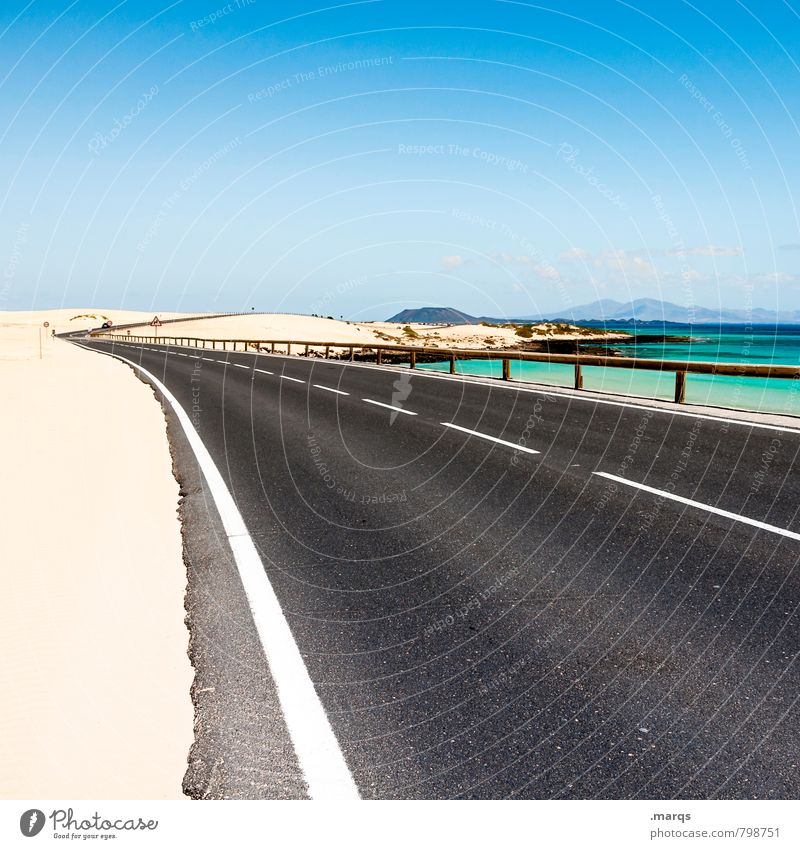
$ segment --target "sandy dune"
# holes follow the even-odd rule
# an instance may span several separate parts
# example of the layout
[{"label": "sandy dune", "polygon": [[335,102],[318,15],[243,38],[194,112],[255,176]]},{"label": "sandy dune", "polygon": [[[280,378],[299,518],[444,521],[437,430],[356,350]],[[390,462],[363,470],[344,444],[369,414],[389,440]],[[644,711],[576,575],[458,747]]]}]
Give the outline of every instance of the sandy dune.
[{"label": "sandy dune", "polygon": [[[385,322],[353,322],[302,315],[252,314],[182,321],[165,325],[158,330],[159,337],[189,337],[205,339],[284,340],[361,345],[380,344],[419,345],[446,348],[457,347],[480,348],[514,348],[529,340],[518,335],[514,327],[488,327],[480,325],[407,325]],[[543,324],[534,326],[533,340],[544,338],[564,340],[595,338],[610,339],[625,335],[599,332],[593,336],[587,336],[585,329],[575,328],[564,333],[564,327]],[[156,332],[148,326],[130,331],[131,335],[153,336]]]},{"label": "sandy dune", "polygon": [[183,605],[186,577],[177,515],[178,487],[172,475],[163,414],[151,391],[120,363],[44,335],[40,360],[38,324],[58,311],[36,314],[0,315],[0,373],[4,414],[0,420],[2,483],[0,490],[0,679],[4,693],[0,706],[0,796],[7,798],[178,798],[192,737],[191,669],[186,653],[188,642]]}]

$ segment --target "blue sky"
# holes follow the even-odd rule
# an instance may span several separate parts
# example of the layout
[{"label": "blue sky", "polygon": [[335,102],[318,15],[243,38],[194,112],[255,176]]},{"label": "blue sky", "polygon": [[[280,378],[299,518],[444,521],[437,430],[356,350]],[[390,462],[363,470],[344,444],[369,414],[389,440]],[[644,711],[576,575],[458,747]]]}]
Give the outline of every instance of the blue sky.
[{"label": "blue sky", "polygon": [[683,304],[800,309],[800,222],[792,187],[800,186],[800,4],[779,2],[518,2],[423,3],[388,0],[345,4],[238,2],[21,2],[6,0],[0,9],[0,310],[92,305],[163,310],[281,310],[381,319],[406,306],[449,305],[475,314],[530,315],[604,298],[654,297]]}]

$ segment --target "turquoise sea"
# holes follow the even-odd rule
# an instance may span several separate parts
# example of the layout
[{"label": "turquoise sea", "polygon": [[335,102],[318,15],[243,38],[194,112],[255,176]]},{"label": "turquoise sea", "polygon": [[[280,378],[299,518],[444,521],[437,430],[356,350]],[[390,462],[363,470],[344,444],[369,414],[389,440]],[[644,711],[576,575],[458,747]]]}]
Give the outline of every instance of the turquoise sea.
[{"label": "turquoise sea", "polygon": [[[800,366],[800,326],[690,325],[636,328],[637,339],[645,338],[645,344],[617,346],[624,355],[642,357],[664,359],[785,365]],[[686,403],[796,415],[800,416],[800,381],[794,380],[739,377],[722,377],[688,374],[687,378]],[[674,397],[674,373],[656,373],[617,368],[583,367],[584,389],[668,400]],[[560,386],[573,386],[573,366],[531,362],[517,363],[511,362],[511,375],[513,379]],[[501,361],[468,360],[456,364],[460,373],[501,377]],[[646,336],[690,336],[689,343],[646,342]],[[448,363],[430,363],[418,367],[447,371]]]}]

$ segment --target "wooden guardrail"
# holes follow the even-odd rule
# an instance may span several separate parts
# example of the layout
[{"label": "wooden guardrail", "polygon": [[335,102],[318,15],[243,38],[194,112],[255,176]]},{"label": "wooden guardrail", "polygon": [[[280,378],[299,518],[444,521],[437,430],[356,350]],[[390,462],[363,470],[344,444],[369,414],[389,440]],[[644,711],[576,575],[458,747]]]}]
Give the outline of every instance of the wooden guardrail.
[{"label": "wooden guardrail", "polygon": [[291,354],[293,345],[302,348],[306,357],[313,351],[324,351],[324,357],[329,358],[332,349],[343,349],[349,353],[349,359],[353,360],[357,350],[363,355],[374,350],[377,364],[382,364],[384,353],[409,355],[411,369],[416,368],[418,355],[432,356],[449,363],[451,374],[455,374],[457,360],[485,359],[502,361],[502,380],[510,380],[510,363],[529,361],[572,365],[574,369],[574,389],[583,389],[583,366],[634,369],[675,373],[675,386],[674,399],[676,403],[684,403],[687,374],[704,374],[724,376],[755,377],[786,379],[800,379],[800,366],[783,366],[742,363],[646,359],[642,358],[576,354],[551,354],[521,351],[474,349],[446,349],[417,346],[343,343],[297,340],[216,340],[191,337],[139,336],[92,332],[91,336],[136,343],[153,343],[207,349],[236,350],[276,353],[276,347],[286,348],[286,354]]}]

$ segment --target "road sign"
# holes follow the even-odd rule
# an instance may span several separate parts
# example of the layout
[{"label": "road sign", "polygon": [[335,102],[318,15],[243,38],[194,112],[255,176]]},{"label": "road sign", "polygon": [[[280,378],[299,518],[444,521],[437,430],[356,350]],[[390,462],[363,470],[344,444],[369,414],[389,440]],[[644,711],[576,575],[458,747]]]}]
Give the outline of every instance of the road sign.
[{"label": "road sign", "polygon": [[43,325],[45,328],[49,327],[49,323],[48,321],[44,321]]},{"label": "road sign", "polygon": [[154,317],[149,324],[151,325],[149,326],[157,327],[162,326],[162,323],[158,316],[154,316]]}]

